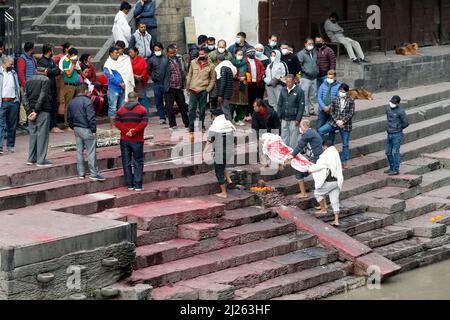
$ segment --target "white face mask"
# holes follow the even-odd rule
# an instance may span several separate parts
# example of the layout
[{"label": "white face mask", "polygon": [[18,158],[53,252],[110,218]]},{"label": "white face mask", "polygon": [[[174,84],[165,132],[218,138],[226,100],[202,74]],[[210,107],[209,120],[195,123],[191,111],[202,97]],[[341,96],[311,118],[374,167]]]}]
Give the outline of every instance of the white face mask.
[{"label": "white face mask", "polygon": [[390,103],[390,107],[392,108],[396,108],[397,106],[397,105],[391,102]]},{"label": "white face mask", "polygon": [[288,55],[289,54],[289,50],[287,49],[282,49],[282,54],[284,55]]},{"label": "white face mask", "polygon": [[333,84],[335,81],[336,80],[332,79],[327,78],[326,80],[328,84]]},{"label": "white face mask", "polygon": [[73,56],[75,57],[70,58],[70,60],[74,61],[78,60],[78,56]]},{"label": "white face mask", "polygon": [[223,54],[224,53],[226,49],[224,48],[218,48],[218,52],[221,54]]},{"label": "white face mask", "polygon": [[236,44],[240,44],[241,40],[240,36],[239,38],[238,36],[235,41]]},{"label": "white face mask", "polygon": [[310,45],[306,46],[306,49],[309,51],[311,51],[315,48],[314,47],[313,45]]},{"label": "white face mask", "polygon": [[154,53],[156,54],[154,55],[158,57],[162,55],[162,51],[155,51]]},{"label": "white face mask", "polygon": [[270,41],[270,46],[272,47],[276,47],[277,46],[277,42],[275,41]]},{"label": "white face mask", "polygon": [[277,57],[271,56],[270,58],[271,62],[275,62],[276,58]]},{"label": "white face mask", "polygon": [[347,94],[346,92],[339,92],[339,97],[344,98],[348,95]]},{"label": "white face mask", "polygon": [[243,56],[239,55],[238,56],[237,54],[236,59],[239,61],[243,59]]}]

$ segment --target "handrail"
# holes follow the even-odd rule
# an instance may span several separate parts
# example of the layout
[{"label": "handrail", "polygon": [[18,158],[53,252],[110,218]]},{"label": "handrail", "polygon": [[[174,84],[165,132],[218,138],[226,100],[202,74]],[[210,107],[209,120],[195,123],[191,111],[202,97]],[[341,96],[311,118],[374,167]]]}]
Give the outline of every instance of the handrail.
[{"label": "handrail", "polygon": [[60,0],[53,0],[50,4],[42,14],[41,16],[34,21],[31,27],[32,29],[41,25],[49,14],[53,11],[55,7],[59,4]]}]

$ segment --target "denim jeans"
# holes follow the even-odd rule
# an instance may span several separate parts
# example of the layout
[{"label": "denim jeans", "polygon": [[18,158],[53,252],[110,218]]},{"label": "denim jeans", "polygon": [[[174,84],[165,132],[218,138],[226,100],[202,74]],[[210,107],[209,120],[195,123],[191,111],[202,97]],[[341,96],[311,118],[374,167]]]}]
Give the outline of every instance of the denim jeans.
[{"label": "denim jeans", "polygon": [[403,137],[403,132],[398,132],[400,133],[388,134],[386,144],[386,154],[389,164],[391,172],[392,171],[398,172],[400,168],[400,147],[402,143]]},{"label": "denim jeans", "polygon": [[207,103],[207,95],[208,95],[207,91],[203,91],[196,93],[191,90],[189,100],[189,128],[190,132],[194,132],[195,123],[197,111],[197,107],[199,109],[200,117],[200,124],[203,129],[205,126],[205,115]]},{"label": "denim jeans", "polygon": [[108,90],[108,98],[109,106],[108,113],[108,117],[113,118],[115,117],[119,108],[122,107],[125,101],[125,92],[121,93],[112,91],[113,90]]},{"label": "denim jeans", "polygon": [[154,97],[157,110],[160,120],[166,120],[166,116],[164,106],[164,87],[162,84],[158,83],[154,83],[153,87],[154,93]]},{"label": "denim jeans", "polygon": [[[122,153],[122,159],[123,173],[125,177],[125,182],[128,188],[142,189],[142,187],[144,176],[144,142],[139,142],[120,140],[120,150]],[[134,172],[132,171],[134,166]],[[131,165],[133,162],[133,166]]]},{"label": "denim jeans", "polygon": [[29,121],[29,151],[28,162],[40,164],[45,164],[48,148],[49,136],[49,132],[51,120],[51,114],[48,112],[40,112],[37,117],[35,121]]},{"label": "denim jeans", "polygon": [[19,113],[19,102],[2,102],[0,109],[0,150],[3,150],[3,143],[6,132],[7,136],[7,145],[8,149],[15,147],[16,131],[18,121]]},{"label": "denim jeans", "polygon": [[78,174],[81,178],[85,176],[85,169],[83,152],[85,148],[88,156],[88,164],[90,172],[91,177],[94,177],[100,173],[97,166],[96,149],[97,140],[94,138],[93,134],[90,129],[75,127],[74,132],[76,140],[77,154],[77,166]]},{"label": "denim jeans", "polygon": [[330,119],[330,113],[326,113],[319,109],[318,116],[316,127],[317,131],[327,123]]},{"label": "denim jeans", "polygon": [[138,100],[139,104],[140,104],[145,107],[145,108],[148,114],[150,110],[150,103],[148,98],[146,97],[142,97],[144,98],[139,98]]},{"label": "denim jeans", "polygon": [[341,160],[344,165],[348,162],[350,154],[349,149],[350,132],[343,129],[333,127],[328,123],[327,123],[319,129],[318,132],[322,138],[323,139],[326,134],[328,134],[332,144],[334,145],[335,139],[335,130],[339,130],[341,136],[342,142],[342,147]]},{"label": "denim jeans", "polygon": [[317,79],[317,92],[319,92],[319,89],[321,85],[325,82],[328,76],[326,75],[321,77],[319,76]]}]

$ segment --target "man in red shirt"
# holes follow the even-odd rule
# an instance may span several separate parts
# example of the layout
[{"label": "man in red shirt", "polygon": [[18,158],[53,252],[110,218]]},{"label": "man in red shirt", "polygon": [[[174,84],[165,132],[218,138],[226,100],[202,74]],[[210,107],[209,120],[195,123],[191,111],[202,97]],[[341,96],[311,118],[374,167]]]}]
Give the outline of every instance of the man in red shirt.
[{"label": "man in red shirt", "polygon": [[[148,115],[145,107],[139,104],[137,93],[131,92],[128,96],[129,101],[119,109],[115,118],[115,125],[121,132],[121,142],[120,142],[124,174],[128,190],[143,191],[143,177],[144,155],[143,149],[144,145],[144,133],[148,123]],[[132,168],[132,159],[134,162],[134,174]]]}]

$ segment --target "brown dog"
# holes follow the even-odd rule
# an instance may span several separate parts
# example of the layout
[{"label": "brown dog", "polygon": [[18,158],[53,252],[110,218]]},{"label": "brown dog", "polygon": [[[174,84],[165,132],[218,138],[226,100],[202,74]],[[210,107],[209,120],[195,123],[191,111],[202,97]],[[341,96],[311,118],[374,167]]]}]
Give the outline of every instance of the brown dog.
[{"label": "brown dog", "polygon": [[362,100],[373,100],[373,93],[368,91],[364,89],[350,89],[348,95],[351,97],[355,100],[357,99]]},{"label": "brown dog", "polygon": [[412,55],[418,55],[418,48],[419,48],[417,43],[413,43],[402,47],[400,47],[395,50],[396,54],[401,55],[409,56]]}]

